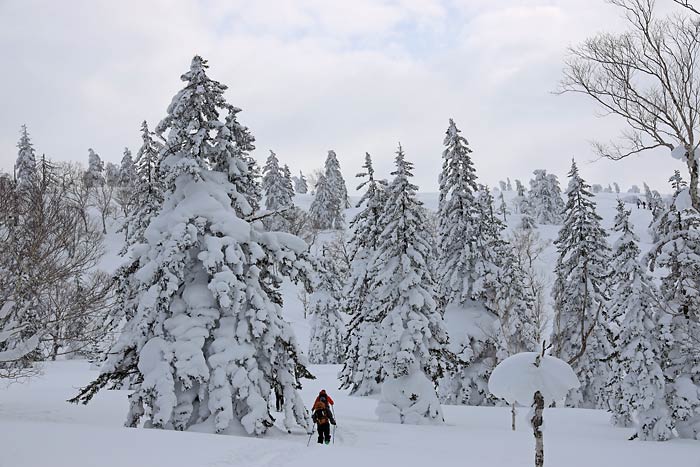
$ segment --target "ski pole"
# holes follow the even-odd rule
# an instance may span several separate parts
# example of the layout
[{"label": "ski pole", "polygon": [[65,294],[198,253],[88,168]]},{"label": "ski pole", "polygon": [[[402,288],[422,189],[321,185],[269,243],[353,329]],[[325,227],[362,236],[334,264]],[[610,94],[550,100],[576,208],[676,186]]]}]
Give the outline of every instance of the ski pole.
[{"label": "ski pole", "polygon": [[331,413],[335,422],[334,426],[333,424],[332,442],[334,445],[335,441],[335,436],[337,425],[337,421],[334,409],[333,410],[333,405],[328,406],[330,407]]},{"label": "ski pole", "polygon": [[309,437],[307,441],[307,447],[309,446],[310,442],[311,439],[313,435],[313,431],[312,430],[309,434]]}]

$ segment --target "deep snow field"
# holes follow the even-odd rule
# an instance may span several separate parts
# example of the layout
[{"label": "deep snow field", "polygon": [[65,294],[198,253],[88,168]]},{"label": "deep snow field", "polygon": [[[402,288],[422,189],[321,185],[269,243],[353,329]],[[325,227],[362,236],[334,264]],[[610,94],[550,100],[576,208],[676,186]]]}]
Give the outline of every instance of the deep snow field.
[{"label": "deep snow field", "polygon": [[[127,410],[127,391],[101,391],[87,407],[64,402],[97,375],[97,369],[83,361],[60,361],[45,364],[43,374],[29,381],[0,388],[0,467],[148,467],[297,466],[330,465],[337,467],[402,466],[436,466],[513,467],[534,465],[534,441],[526,417],[529,408],[518,408],[517,431],[511,432],[509,408],[443,406],[446,424],[439,426],[411,426],[380,423],[374,412],[377,402],[371,398],[352,397],[336,389],[339,366],[310,366],[317,380],[304,381],[303,396],[309,406],[320,389],[327,389],[334,399],[338,424],[334,445],[317,446],[314,436],[307,448],[308,435],[299,427],[290,434],[282,430],[273,430],[264,438],[125,428],[123,423]],[[614,428],[608,423],[609,415],[602,411],[558,408],[545,410],[544,420],[545,465],[560,467],[638,467],[679,466],[700,467],[700,442],[685,440],[654,442],[627,441],[632,430]],[[292,323],[302,348],[307,349],[309,330],[295,286],[285,286],[285,318]],[[651,216],[649,211],[637,210],[636,204],[628,204],[644,252],[648,249],[650,239],[646,229]],[[596,197],[604,228],[611,228],[617,195],[604,193]],[[106,238],[107,251],[102,267],[111,271],[118,263],[119,234],[111,234]],[[549,275],[557,255],[551,244],[542,256],[542,270]],[[450,333],[458,337],[464,319],[449,317]],[[554,239],[559,226],[540,226],[543,239]],[[435,209],[437,195],[421,195],[429,209]],[[311,197],[303,196],[296,201],[307,209]],[[515,226],[520,218],[513,214],[507,222]],[[347,210],[349,219],[355,210]]]}]

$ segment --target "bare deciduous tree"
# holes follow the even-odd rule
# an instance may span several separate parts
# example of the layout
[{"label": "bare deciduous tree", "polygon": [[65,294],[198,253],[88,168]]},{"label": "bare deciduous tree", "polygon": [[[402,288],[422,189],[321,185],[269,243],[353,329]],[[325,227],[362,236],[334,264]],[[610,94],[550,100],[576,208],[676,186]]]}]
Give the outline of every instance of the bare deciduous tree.
[{"label": "bare deciduous tree", "polygon": [[[65,181],[73,176],[63,170],[53,169],[51,174],[45,173],[19,188],[13,183],[0,183],[0,378],[14,378],[30,375],[36,371],[32,363],[43,358],[41,343],[48,338],[50,330],[76,319],[75,313],[56,313],[56,307],[50,306],[52,291],[73,283],[79,277],[87,276],[93,270],[102,254],[101,234],[85,222],[70,196],[70,183]],[[78,307],[84,310],[90,307]]]},{"label": "bare deciduous tree", "polygon": [[683,7],[697,14],[700,14],[700,11],[699,11],[695,8],[693,4],[686,0],[673,0],[674,2]]},{"label": "bare deciduous tree", "polygon": [[[570,50],[560,88],[560,93],[573,92],[586,94],[599,104],[607,115],[616,115],[624,119],[629,128],[622,133],[619,141],[608,143],[594,143],[594,148],[599,156],[617,160],[657,148],[678,149],[689,171],[691,200],[694,208],[700,210],[700,200],[698,196],[698,160],[695,156],[700,140],[697,133],[700,122],[700,21],[678,14],[664,18],[656,18],[654,10],[654,0],[610,0],[611,3],[621,8],[630,26],[628,31],[620,34],[600,33]],[[681,1],[683,5],[692,10],[690,3]]]}]

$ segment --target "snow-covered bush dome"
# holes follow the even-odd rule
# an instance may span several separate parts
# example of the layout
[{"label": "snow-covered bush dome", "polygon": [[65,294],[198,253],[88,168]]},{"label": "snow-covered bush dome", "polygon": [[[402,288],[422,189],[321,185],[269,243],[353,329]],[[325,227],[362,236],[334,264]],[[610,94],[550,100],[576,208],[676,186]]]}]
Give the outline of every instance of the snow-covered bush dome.
[{"label": "snow-covered bush dome", "polygon": [[[489,390],[492,394],[509,402],[528,406],[532,403],[535,392],[539,391],[547,404],[564,398],[570,390],[580,386],[578,379],[569,364],[555,357],[549,356],[540,357],[538,352],[522,352],[507,358],[497,365],[493,371],[488,383]],[[536,363],[539,356],[539,365]]]},{"label": "snow-covered bush dome", "polygon": [[388,377],[382,385],[382,391],[380,401],[375,411],[381,422],[409,424],[438,424],[444,421],[441,407],[432,382],[428,379],[424,373],[417,371],[409,375],[397,378]]}]

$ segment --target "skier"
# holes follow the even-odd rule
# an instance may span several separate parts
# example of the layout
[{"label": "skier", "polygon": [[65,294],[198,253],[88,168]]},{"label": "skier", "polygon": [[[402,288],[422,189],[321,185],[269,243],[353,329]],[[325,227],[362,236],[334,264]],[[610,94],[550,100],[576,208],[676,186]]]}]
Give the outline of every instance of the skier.
[{"label": "skier", "polygon": [[318,434],[318,438],[317,442],[321,444],[325,443],[327,446],[331,440],[330,425],[335,425],[336,422],[330,409],[329,400],[328,396],[325,394],[319,394],[317,399],[312,408],[312,421],[317,424]]},{"label": "skier", "polygon": [[275,393],[276,409],[277,412],[282,412],[284,404],[284,396],[280,387],[276,386],[274,390]]}]

